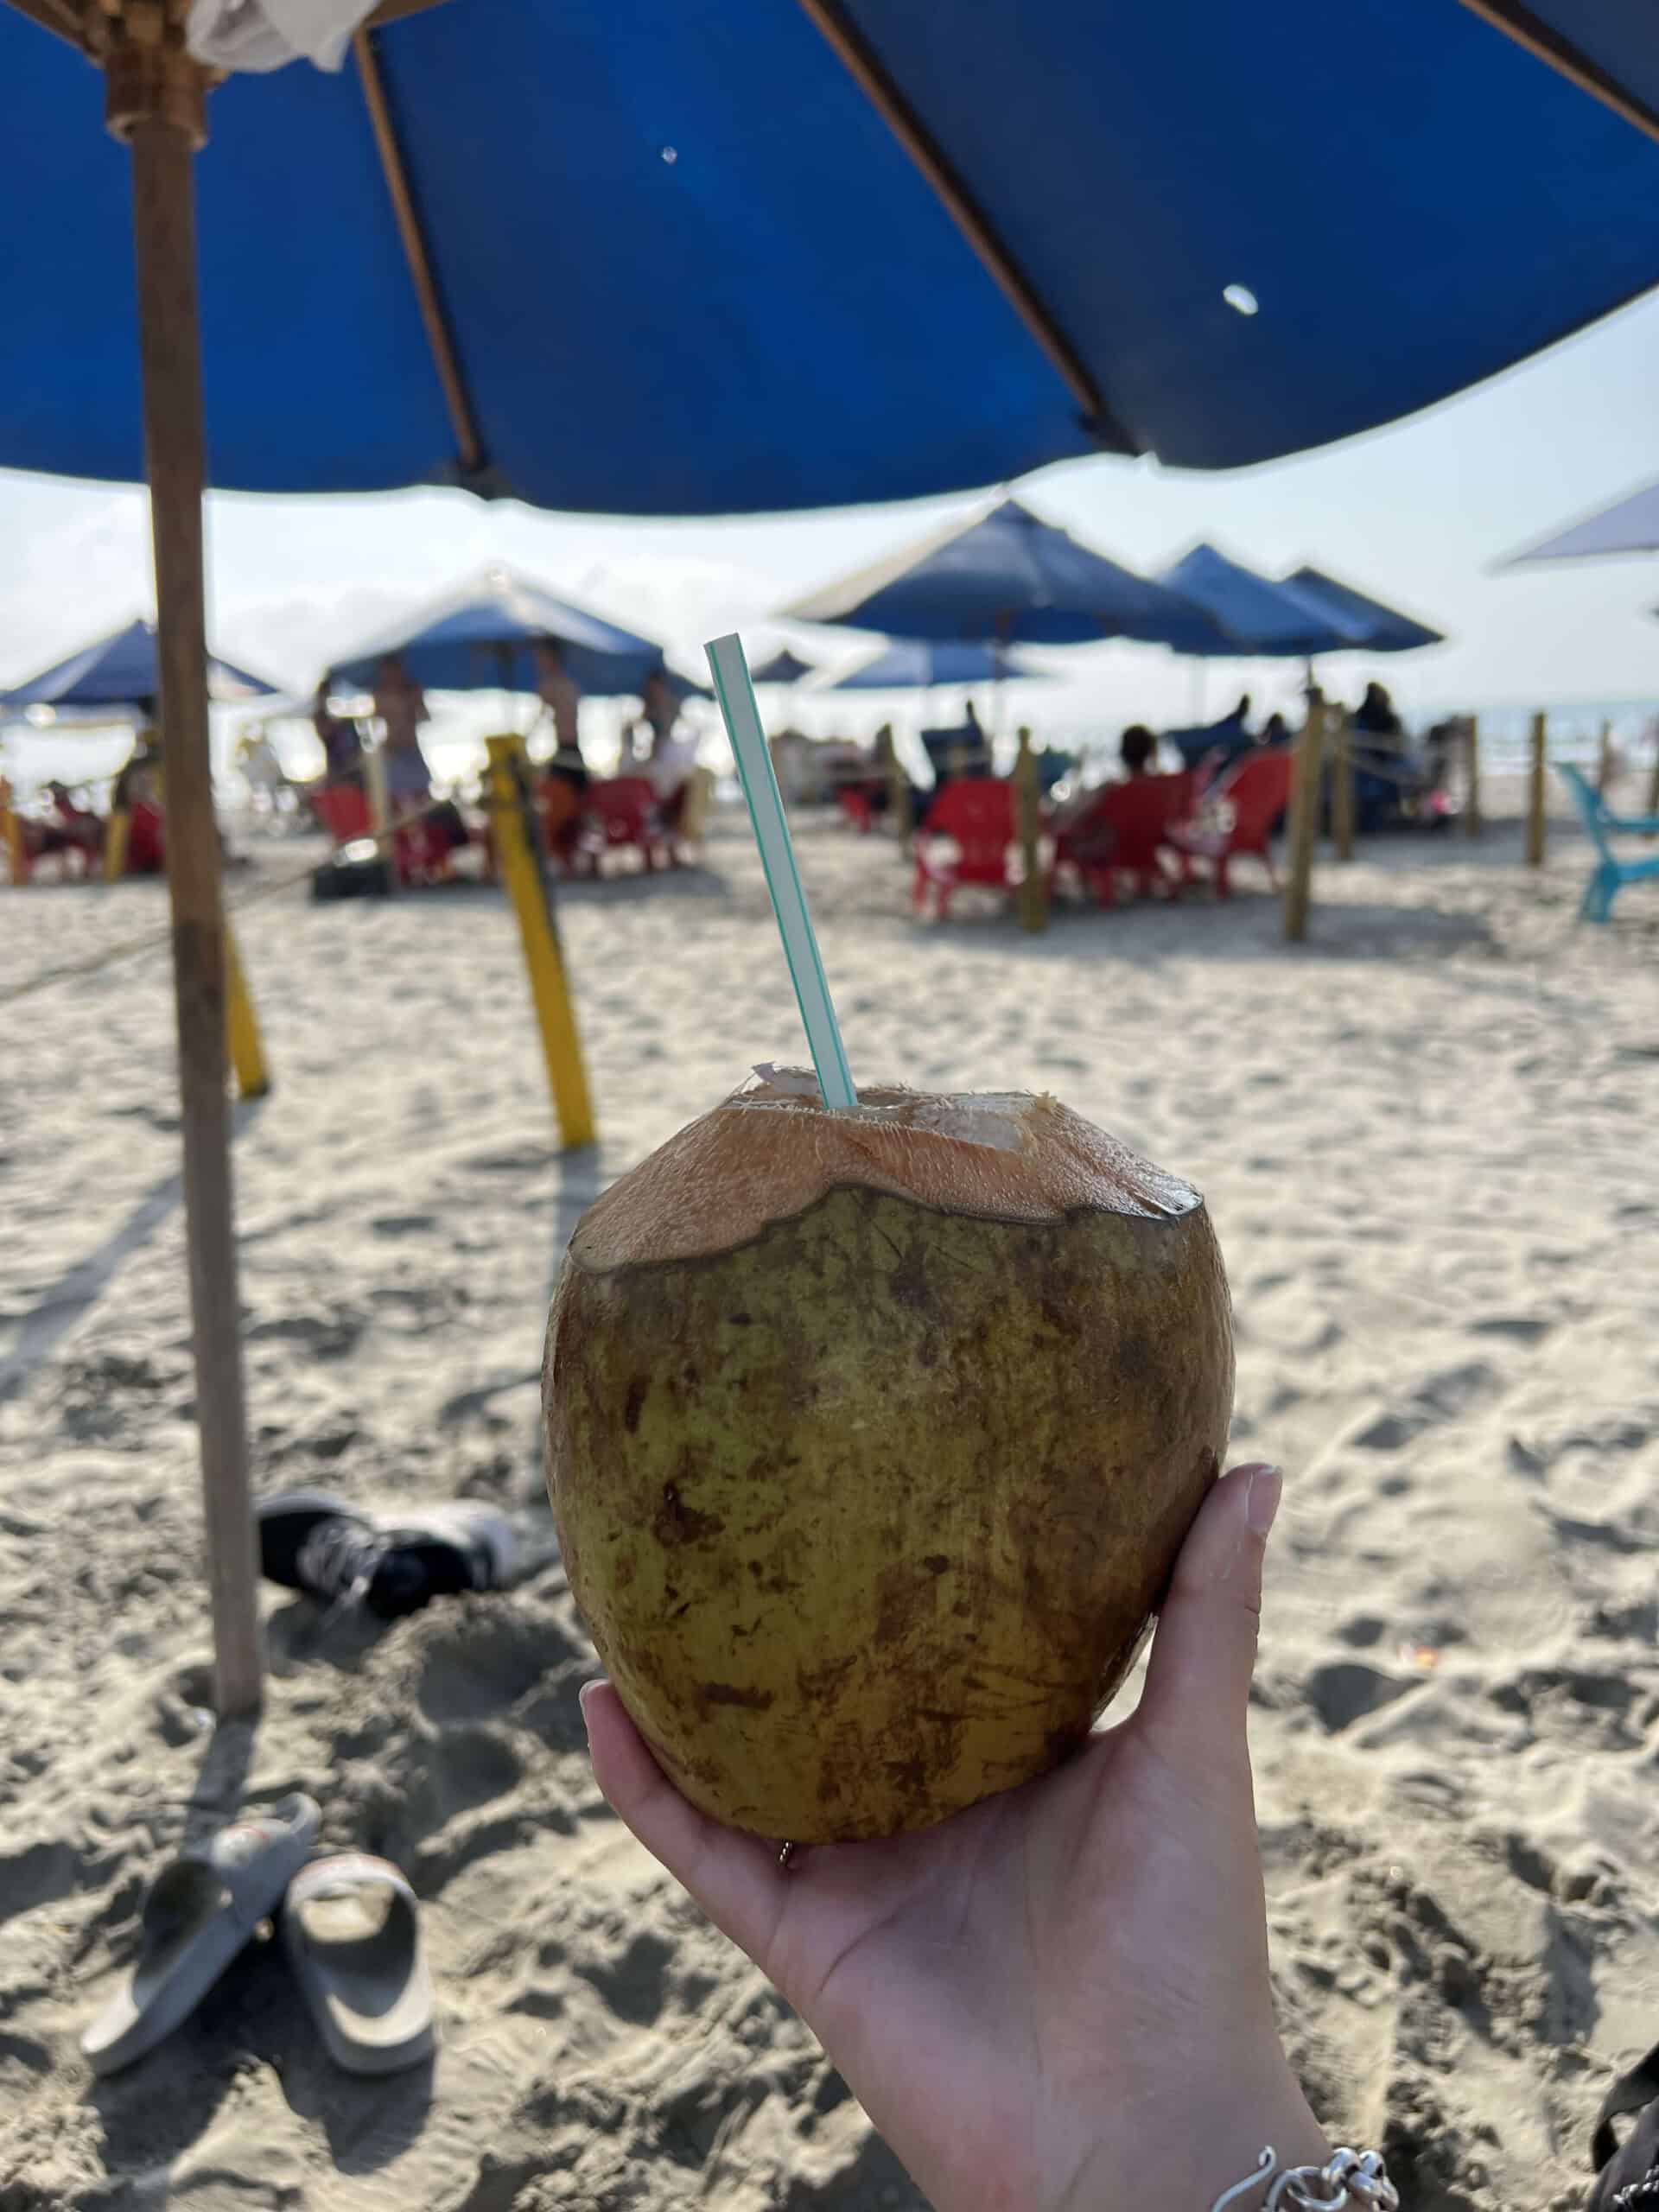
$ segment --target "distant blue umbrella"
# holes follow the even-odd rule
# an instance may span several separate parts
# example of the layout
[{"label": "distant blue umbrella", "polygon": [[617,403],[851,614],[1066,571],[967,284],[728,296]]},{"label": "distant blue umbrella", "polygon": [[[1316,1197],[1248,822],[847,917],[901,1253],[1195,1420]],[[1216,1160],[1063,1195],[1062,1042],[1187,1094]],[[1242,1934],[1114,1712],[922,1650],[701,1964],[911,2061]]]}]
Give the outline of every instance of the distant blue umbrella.
[{"label": "distant blue umbrella", "polygon": [[794,603],[784,611],[788,619],[844,625],[937,642],[1071,644],[1121,637],[1197,652],[1215,648],[1219,637],[1212,620],[1190,601],[1084,547],[1013,499],[977,518],[950,524]]},{"label": "distant blue umbrella", "polygon": [[897,640],[874,658],[826,689],[836,691],[926,689],[1033,678],[1046,673],[983,645]]},{"label": "distant blue umbrella", "polygon": [[1160,582],[1199,605],[1214,620],[1220,638],[1185,648],[1205,658],[1311,657],[1330,652],[1350,649],[1365,642],[1365,626],[1355,614],[1318,604],[1289,583],[1274,582],[1207,544],[1200,544],[1160,574]]},{"label": "distant blue umbrella", "polygon": [[1654,482],[1511,556],[1500,563],[1503,568],[1570,559],[1659,551],[1659,482]]},{"label": "distant blue umbrella", "polygon": [[785,647],[751,671],[751,681],[756,684],[770,684],[791,686],[814,672],[814,664],[803,660]]},{"label": "distant blue umbrella", "polygon": [[1309,565],[1296,569],[1284,582],[1296,591],[1299,597],[1316,607],[1326,608],[1334,620],[1351,620],[1363,626],[1363,634],[1357,642],[1367,653],[1414,651],[1445,641],[1444,634]]},{"label": "distant blue umbrella", "polygon": [[370,689],[381,658],[396,654],[415,683],[434,690],[495,690],[530,693],[537,689],[536,645],[549,639],[557,644],[565,669],[584,694],[596,696],[638,695],[650,674],[664,670],[662,648],[505,570],[496,569],[430,602],[345,652],[328,671],[337,681]]},{"label": "distant blue umbrella", "polygon": [[[21,710],[35,705],[69,709],[104,709],[146,715],[153,711],[159,691],[156,628],[150,623],[138,620],[121,630],[100,639],[24,682],[0,692],[0,709]],[[207,664],[209,696],[224,702],[278,696],[277,686],[211,655]]]}]

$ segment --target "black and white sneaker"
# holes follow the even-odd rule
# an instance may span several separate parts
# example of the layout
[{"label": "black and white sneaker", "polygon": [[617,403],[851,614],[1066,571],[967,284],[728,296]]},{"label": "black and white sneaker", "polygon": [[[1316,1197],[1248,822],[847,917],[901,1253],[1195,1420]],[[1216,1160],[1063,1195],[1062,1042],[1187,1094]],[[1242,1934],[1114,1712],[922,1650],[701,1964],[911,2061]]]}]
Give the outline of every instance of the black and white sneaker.
[{"label": "black and white sneaker", "polygon": [[391,1619],[417,1611],[435,1597],[501,1587],[511,1575],[517,1548],[513,1529],[505,1515],[487,1505],[461,1502],[373,1516],[325,1491],[301,1491],[260,1500],[255,1505],[262,1574],[281,1586],[303,1592],[330,1610],[363,1605],[381,1618]]}]

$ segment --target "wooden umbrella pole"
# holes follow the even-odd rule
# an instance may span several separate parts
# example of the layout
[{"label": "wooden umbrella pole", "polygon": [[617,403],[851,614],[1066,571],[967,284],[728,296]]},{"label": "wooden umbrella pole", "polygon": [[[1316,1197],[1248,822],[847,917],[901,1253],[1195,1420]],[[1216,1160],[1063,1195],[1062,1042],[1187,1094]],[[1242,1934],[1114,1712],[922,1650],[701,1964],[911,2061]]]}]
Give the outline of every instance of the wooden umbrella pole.
[{"label": "wooden umbrella pole", "polygon": [[1313,862],[1321,792],[1325,707],[1319,690],[1309,687],[1306,721],[1296,742],[1287,834],[1287,878],[1284,902],[1284,933],[1287,942],[1300,943],[1306,940],[1311,905]]},{"label": "wooden umbrella pole", "polygon": [[215,1659],[216,1706],[220,1719],[253,1713],[260,1702],[262,1673],[233,1221],[226,1071],[226,971],[218,829],[213,803],[206,679],[203,530],[204,437],[191,166],[203,132],[207,74],[182,49],[182,25],[172,0],[162,40],[126,38],[124,19],[114,17],[105,62],[110,129],[130,145],[143,416],[157,601],[157,642],[179,1058],[187,1236],[193,1316],[198,1419]]},{"label": "wooden umbrella pole", "polygon": [[1531,721],[1525,845],[1525,860],[1529,866],[1541,867],[1545,864],[1547,843],[1547,779],[1548,731],[1547,715],[1541,712],[1534,714]]}]

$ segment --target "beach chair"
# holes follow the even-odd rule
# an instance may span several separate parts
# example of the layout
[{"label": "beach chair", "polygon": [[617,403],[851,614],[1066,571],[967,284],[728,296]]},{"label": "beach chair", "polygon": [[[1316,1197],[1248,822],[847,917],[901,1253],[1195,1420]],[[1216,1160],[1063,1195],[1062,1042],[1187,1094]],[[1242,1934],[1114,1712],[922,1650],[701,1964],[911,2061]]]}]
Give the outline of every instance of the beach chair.
[{"label": "beach chair", "polygon": [[1267,871],[1271,889],[1278,888],[1269,842],[1289,801],[1294,755],[1289,747],[1275,747],[1253,753],[1225,771],[1206,798],[1204,812],[1193,821],[1172,827],[1166,840],[1180,855],[1210,862],[1217,897],[1228,896],[1230,861],[1243,855],[1260,859]]},{"label": "beach chair", "polygon": [[1012,785],[989,778],[969,778],[950,782],[933,800],[913,843],[912,908],[918,915],[925,913],[931,893],[938,919],[946,918],[953,893],[964,885],[978,885],[1010,893],[1020,880],[1011,867],[1017,831]]},{"label": "beach chair", "polygon": [[[429,819],[398,824],[393,838],[391,855],[398,881],[406,887],[443,880],[451,870],[448,837]],[[369,799],[361,786],[354,783],[338,783],[315,789],[310,795],[315,814],[337,849],[373,836]]]},{"label": "beach chair", "polygon": [[573,858],[575,873],[598,874],[607,855],[631,849],[639,851],[646,871],[670,865],[671,855],[654,789],[648,778],[620,777],[590,784],[585,796],[582,830]]},{"label": "beach chair", "polygon": [[1141,776],[1099,787],[1058,832],[1050,887],[1063,874],[1077,878],[1102,908],[1116,906],[1119,876],[1132,876],[1138,894],[1150,896],[1169,893],[1176,880],[1166,861],[1172,830],[1186,823],[1193,810],[1197,772]]},{"label": "beach chair", "polygon": [[838,805],[843,816],[861,835],[868,835],[874,830],[876,817],[874,801],[868,785],[847,784],[838,786],[836,794]]},{"label": "beach chair", "polygon": [[1642,857],[1620,859],[1612,850],[1610,840],[1613,834],[1659,837],[1659,816],[1631,817],[1615,815],[1580,771],[1570,764],[1556,763],[1557,768],[1573,795],[1587,834],[1599,856],[1579,909],[1581,920],[1607,923],[1617,893],[1626,885],[1645,880],[1659,880],[1659,852]]}]

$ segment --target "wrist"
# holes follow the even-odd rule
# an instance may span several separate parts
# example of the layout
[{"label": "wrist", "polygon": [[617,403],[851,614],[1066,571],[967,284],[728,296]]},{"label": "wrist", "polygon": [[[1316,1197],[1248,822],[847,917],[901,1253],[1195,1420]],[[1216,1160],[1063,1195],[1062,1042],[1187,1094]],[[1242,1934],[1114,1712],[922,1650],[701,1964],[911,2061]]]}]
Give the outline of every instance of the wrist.
[{"label": "wrist", "polygon": [[[1322,2165],[1332,2150],[1287,2064],[1268,2079],[1230,2081],[1209,2094],[1197,2085],[1184,2105],[1148,2125],[1139,2139],[1145,2147],[1127,2160],[1119,2140],[1086,2162],[1057,2212],[1210,2212],[1217,2196],[1249,2174],[1267,2146],[1274,2152],[1273,2172],[1303,2165]],[[1263,2172],[1260,2192],[1242,2194],[1236,2212],[1260,2212],[1272,2174]]]}]

